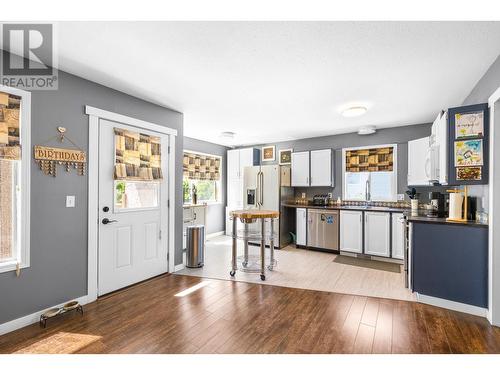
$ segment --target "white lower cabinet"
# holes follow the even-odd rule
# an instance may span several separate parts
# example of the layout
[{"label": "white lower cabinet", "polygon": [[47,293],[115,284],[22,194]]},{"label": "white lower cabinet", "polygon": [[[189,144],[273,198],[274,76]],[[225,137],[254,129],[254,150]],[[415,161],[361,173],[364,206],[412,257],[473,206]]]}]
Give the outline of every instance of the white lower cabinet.
[{"label": "white lower cabinet", "polygon": [[343,251],[358,253],[362,253],[363,223],[363,211],[340,210],[340,250]]},{"label": "white lower cabinet", "polygon": [[402,213],[394,213],[390,216],[392,216],[392,258],[399,259],[404,259],[404,218]]},{"label": "white lower cabinet", "polygon": [[297,208],[296,211],[296,244],[300,246],[306,246],[307,221],[307,209],[305,208]]},{"label": "white lower cabinet", "polygon": [[364,231],[365,235],[365,254],[375,256],[390,257],[390,227],[391,223],[390,218],[390,213],[384,212],[373,212],[367,211],[365,214],[365,227]]}]

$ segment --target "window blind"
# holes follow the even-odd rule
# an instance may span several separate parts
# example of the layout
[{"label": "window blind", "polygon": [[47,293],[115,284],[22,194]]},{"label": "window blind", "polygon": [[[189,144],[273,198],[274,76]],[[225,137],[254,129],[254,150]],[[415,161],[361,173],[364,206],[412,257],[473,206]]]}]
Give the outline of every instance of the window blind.
[{"label": "window blind", "polygon": [[384,147],[380,148],[359,149],[346,151],[345,155],[346,171],[349,172],[368,172],[389,171],[393,171],[393,147]]},{"label": "window blind", "polygon": [[20,112],[20,98],[10,95],[6,93],[0,92],[0,159],[13,160],[21,160],[20,126],[19,116]]},{"label": "window blind", "polygon": [[134,132],[119,128],[114,128],[115,138],[115,169],[114,176],[115,180],[152,181],[162,179],[161,160],[161,144],[160,137]]},{"label": "window blind", "polygon": [[203,155],[189,152],[184,152],[183,161],[183,171],[184,177],[188,179],[201,180],[220,180],[220,170],[221,158],[216,156]]}]

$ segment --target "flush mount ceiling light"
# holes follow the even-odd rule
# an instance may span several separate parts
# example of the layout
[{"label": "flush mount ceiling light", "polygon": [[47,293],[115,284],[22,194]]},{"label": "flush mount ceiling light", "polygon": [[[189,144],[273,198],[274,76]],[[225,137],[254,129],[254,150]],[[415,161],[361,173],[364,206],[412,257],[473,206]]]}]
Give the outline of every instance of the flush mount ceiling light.
[{"label": "flush mount ceiling light", "polygon": [[234,132],[226,131],[227,132],[223,132],[219,135],[224,138],[233,139],[235,137],[235,133]]},{"label": "flush mount ceiling light", "polygon": [[341,111],[342,116],[347,117],[357,117],[363,115],[367,112],[367,107],[363,106],[353,106],[346,108]]},{"label": "flush mount ceiling light", "polygon": [[372,134],[376,132],[376,128],[373,126],[365,126],[367,127],[362,127],[358,130],[358,134],[361,135],[367,135]]}]

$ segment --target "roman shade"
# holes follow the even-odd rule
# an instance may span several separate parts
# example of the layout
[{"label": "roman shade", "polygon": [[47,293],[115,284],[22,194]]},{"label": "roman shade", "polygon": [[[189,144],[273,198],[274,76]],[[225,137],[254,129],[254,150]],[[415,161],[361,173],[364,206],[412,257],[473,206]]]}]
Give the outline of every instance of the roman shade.
[{"label": "roman shade", "polygon": [[0,159],[13,160],[21,160],[20,128],[20,98],[10,95],[6,93],[0,92]]},{"label": "roman shade", "polygon": [[201,180],[220,180],[220,167],[221,161],[220,157],[193,153],[191,152],[184,152],[183,163],[183,171],[184,177],[188,179]]},{"label": "roman shade", "polygon": [[368,172],[389,171],[393,171],[393,147],[383,147],[379,148],[360,149],[352,150],[347,150],[345,154],[346,172]]},{"label": "roman shade", "polygon": [[115,138],[115,167],[114,176],[115,180],[152,181],[162,179],[161,160],[161,142],[159,137],[149,135],[118,128],[114,128]]}]

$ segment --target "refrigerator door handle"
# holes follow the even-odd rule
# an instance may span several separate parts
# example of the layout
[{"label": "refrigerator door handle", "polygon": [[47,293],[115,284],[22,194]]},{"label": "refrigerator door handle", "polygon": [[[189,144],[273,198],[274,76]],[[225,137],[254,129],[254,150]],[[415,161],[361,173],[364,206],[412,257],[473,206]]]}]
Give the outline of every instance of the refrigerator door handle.
[{"label": "refrigerator door handle", "polygon": [[258,208],[259,208],[260,200],[259,201],[260,191],[260,171],[258,171],[256,177],[256,198],[255,203],[257,207]]},{"label": "refrigerator door handle", "polygon": [[264,194],[264,174],[261,170],[260,175],[260,205],[263,206]]}]

